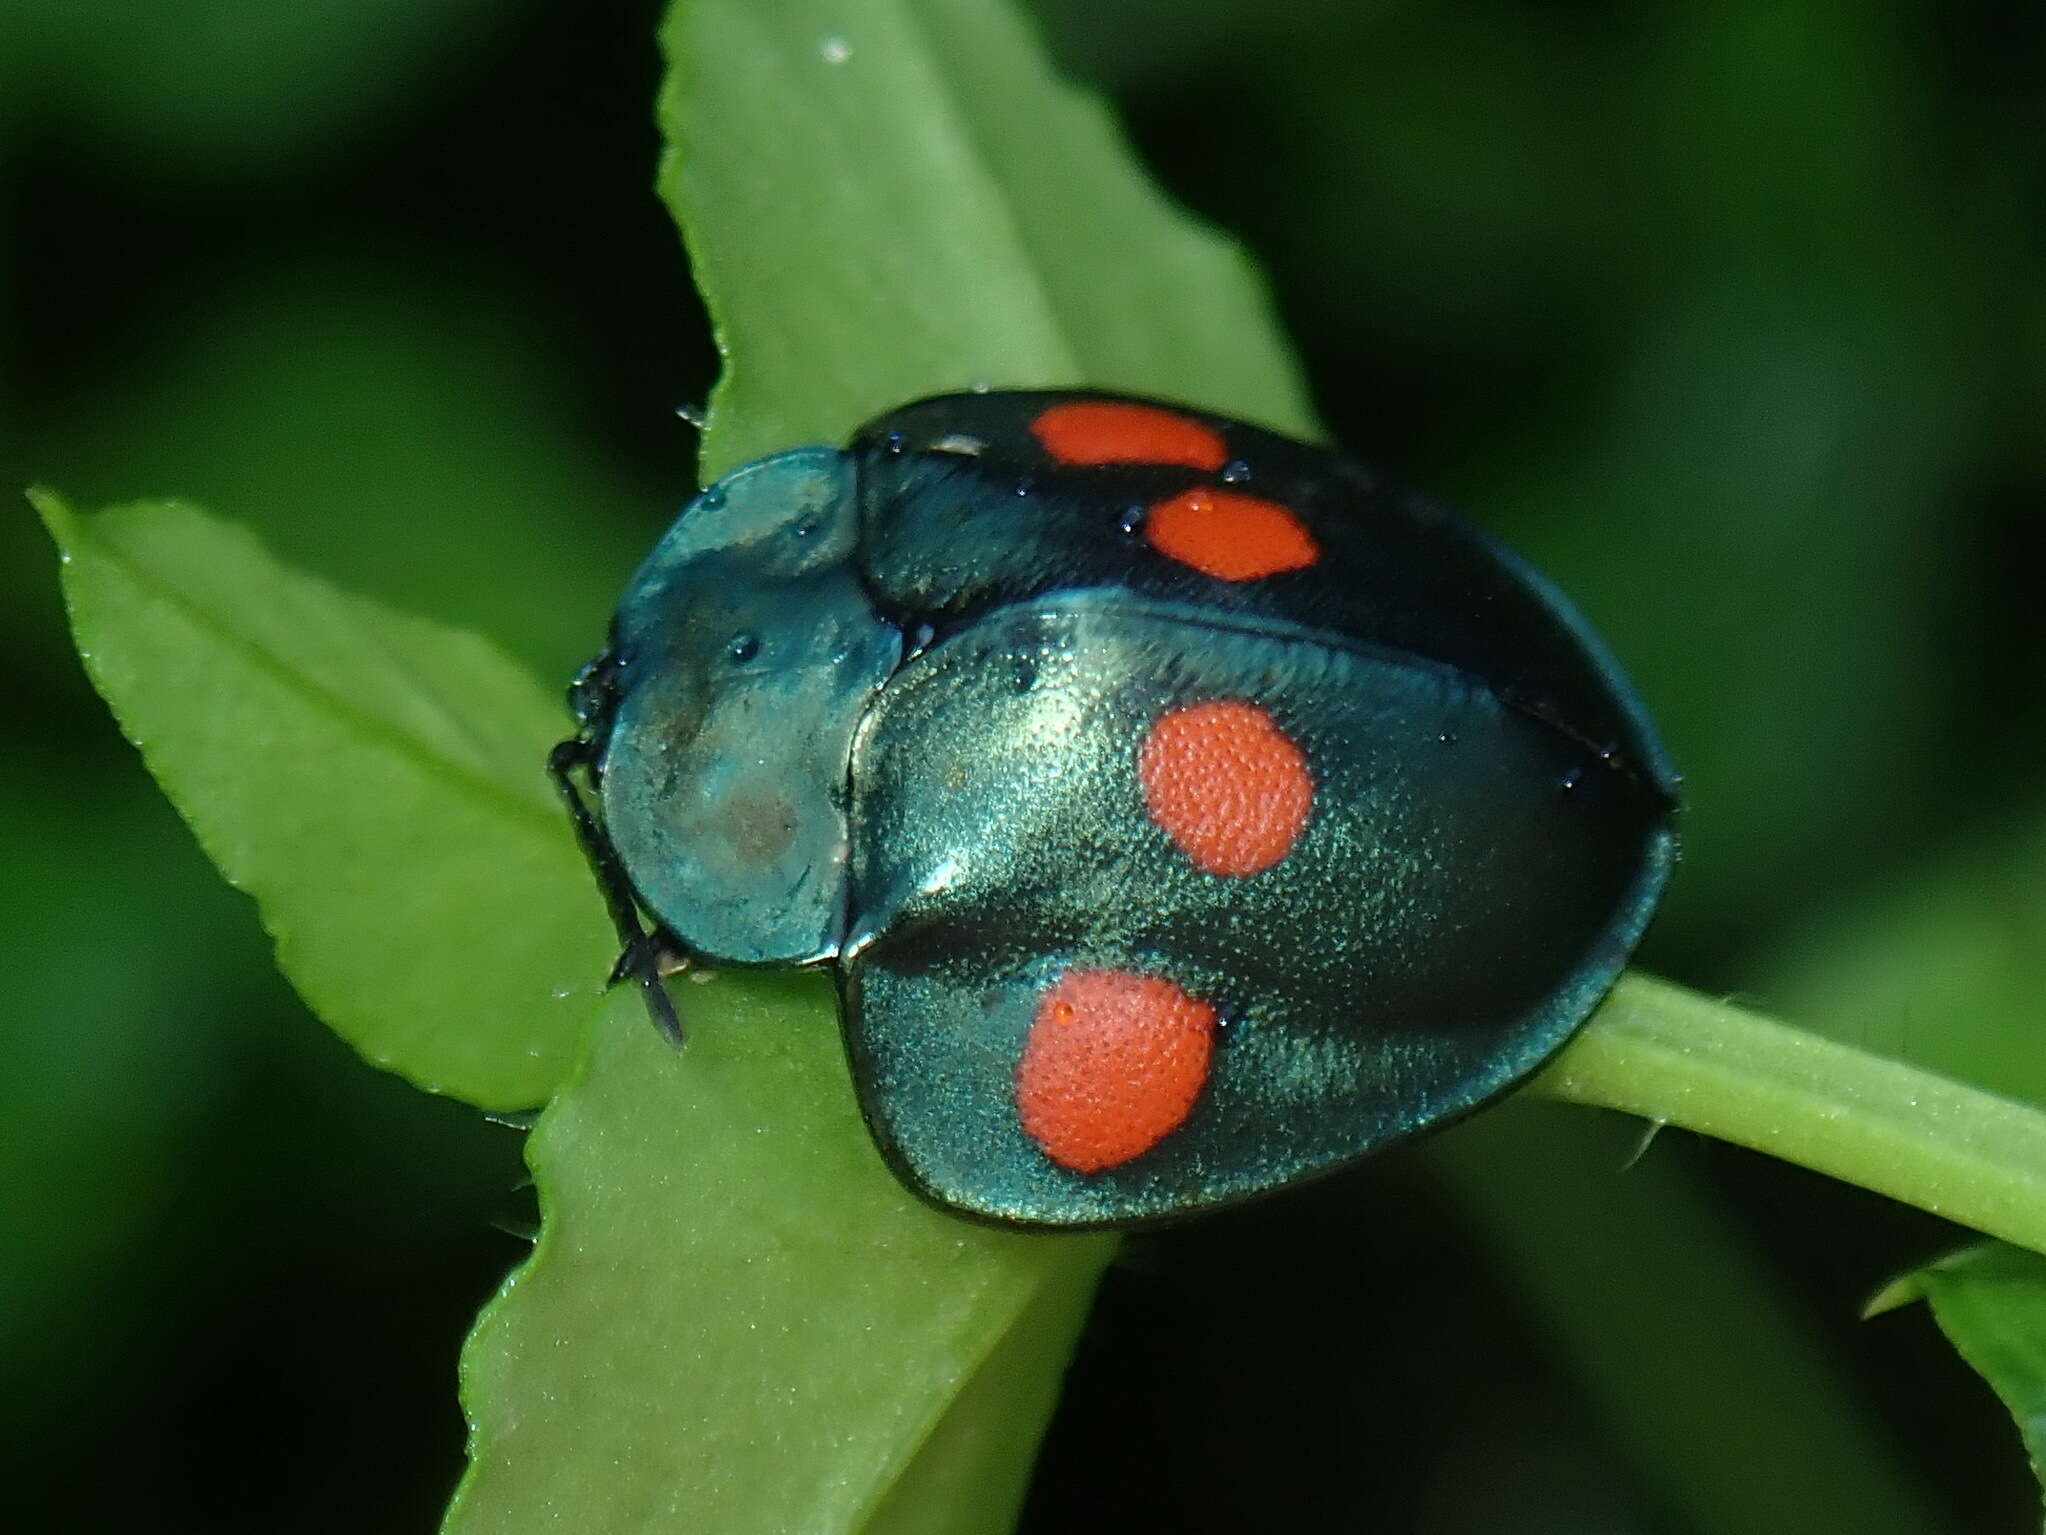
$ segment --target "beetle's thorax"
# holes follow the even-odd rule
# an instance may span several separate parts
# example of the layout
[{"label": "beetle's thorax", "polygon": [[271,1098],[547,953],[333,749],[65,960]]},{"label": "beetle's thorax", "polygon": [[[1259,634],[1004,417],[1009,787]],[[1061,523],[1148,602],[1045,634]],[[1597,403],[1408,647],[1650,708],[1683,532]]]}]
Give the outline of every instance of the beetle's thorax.
[{"label": "beetle's thorax", "polygon": [[861,587],[854,561],[859,536],[853,466],[842,452],[811,447],[749,464],[698,495],[643,564],[621,603],[615,640],[618,699],[601,761],[604,819],[641,901],[692,951],[733,964],[806,963],[835,955],[845,925],[846,767],[853,732],[869,698],[896,665],[902,643],[896,627],[878,615]]}]

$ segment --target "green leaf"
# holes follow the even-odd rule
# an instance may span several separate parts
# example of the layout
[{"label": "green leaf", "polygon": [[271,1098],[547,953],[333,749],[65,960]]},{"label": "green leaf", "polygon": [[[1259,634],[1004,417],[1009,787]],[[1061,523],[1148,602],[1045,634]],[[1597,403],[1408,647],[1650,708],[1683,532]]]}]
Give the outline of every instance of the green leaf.
[{"label": "green leaf", "polygon": [[1938,1324],[1958,1352],[1988,1383],[2014,1418],[2035,1475],[2046,1488],[2046,1257],[1996,1241],[1964,1248],[1891,1283],[1869,1303],[1871,1316],[1919,1297],[1927,1301]]},{"label": "green leaf", "polygon": [[179,503],[140,504],[82,518],[46,492],[33,498],[63,552],[64,587],[80,652],[122,726],[225,876],[255,897],[283,969],[316,1011],[365,1057],[426,1087],[493,1108],[542,1102],[561,1079],[592,1016],[613,943],[542,769],[547,745],[562,731],[559,711],[533,680],[481,639],[398,614],[280,565],[247,533]]},{"label": "green leaf", "polygon": [[[974,1386],[980,1443],[932,1443],[948,1472],[935,1515],[906,1493],[890,1508],[887,1529],[1002,1528],[1011,1517],[1088,1285],[1114,1246],[1108,1239],[1032,1237],[974,1227],[920,1205],[883,1168],[849,1094],[828,988],[817,976],[720,975],[680,997],[695,1026],[687,1051],[670,1050],[627,997],[606,1016],[586,1071],[545,1115],[529,1149],[545,1220],[538,1250],[487,1313],[465,1356],[465,1390],[476,1411],[471,1471],[450,1514],[456,1535],[529,1529],[553,1521],[586,1532],[674,1527],[723,1531],[849,1530],[871,1516],[990,1350],[1004,1350],[1004,1368]],[[946,1425],[940,1440],[974,1439],[973,1426]]]},{"label": "green leaf", "polygon": [[671,70],[660,110],[669,145],[660,184],[684,231],[727,364],[704,445],[705,474],[802,441],[840,441],[861,421],[914,397],[974,386],[1113,385],[1213,407],[1303,435],[1315,432],[1296,369],[1279,340],[1263,289],[1238,249],[1169,206],[1133,163],[1101,104],[1050,75],[1024,22],[995,0],[682,0],[663,33]]},{"label": "green leaf", "polygon": [[1093,1291],[1093,1273],[1088,1269],[1067,1282],[1042,1283],[1027,1311],[1019,1313],[950,1406],[863,1530],[863,1535],[953,1535],[962,1530],[1006,1531],[1013,1524],[1032,1471],[1037,1430],[1048,1421],[1057,1402],[1073,1340],[1087,1318]]}]

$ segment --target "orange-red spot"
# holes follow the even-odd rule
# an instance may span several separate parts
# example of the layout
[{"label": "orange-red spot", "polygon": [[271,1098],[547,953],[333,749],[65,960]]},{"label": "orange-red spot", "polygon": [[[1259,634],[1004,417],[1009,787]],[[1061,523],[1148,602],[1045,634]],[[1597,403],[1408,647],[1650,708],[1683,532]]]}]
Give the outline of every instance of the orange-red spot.
[{"label": "orange-red spot", "polygon": [[1217,1021],[1215,1009],[1164,978],[1113,969],[1083,969],[1065,973],[1041,998],[1016,1071],[1015,1094],[1023,1129],[1052,1161],[1076,1172],[1093,1173],[1125,1163],[1153,1147],[1186,1120],[1208,1076]]},{"label": "orange-red spot", "polygon": [[1283,860],[1303,830],[1312,806],[1314,783],[1303,750],[1277,726],[1267,711],[1242,699],[1223,699],[1190,704],[1164,713],[1147,732],[1139,753],[1139,776],[1149,816],[1203,872],[1239,877],[1257,874]]},{"label": "orange-red spot", "polygon": [[1312,566],[1320,556],[1319,545],[1292,510],[1271,500],[1226,490],[1202,487],[1190,490],[1150,507],[1143,524],[1145,539],[1162,554],[1222,580],[1245,581]]},{"label": "orange-red spot", "polygon": [[1175,412],[1134,402],[1082,400],[1052,405],[1035,418],[1031,429],[1054,460],[1074,466],[1119,463],[1171,464],[1209,470],[1221,469],[1229,456],[1225,442],[1213,428]]}]

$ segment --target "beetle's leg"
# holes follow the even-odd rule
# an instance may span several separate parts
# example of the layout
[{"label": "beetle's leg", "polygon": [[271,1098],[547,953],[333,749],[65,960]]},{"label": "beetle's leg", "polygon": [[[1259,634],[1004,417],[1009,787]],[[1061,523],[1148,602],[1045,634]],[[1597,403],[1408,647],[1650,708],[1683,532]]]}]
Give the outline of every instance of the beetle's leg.
[{"label": "beetle's leg", "polygon": [[686,1033],[663,980],[690,967],[691,956],[658,931],[643,931],[627,940],[611,971],[608,984],[614,985],[630,977],[639,982],[652,1020],[661,1033],[678,1049],[686,1043]]},{"label": "beetle's leg", "polygon": [[637,903],[614,847],[586,803],[574,777],[575,769],[590,765],[595,751],[587,737],[580,736],[558,743],[549,754],[548,771],[567,808],[579,842],[595,876],[619,937],[622,950],[609,978],[612,985],[629,976],[637,981],[653,1024],[678,1048],[685,1042],[686,1032],[663,982],[664,962],[681,956],[657,934],[648,933],[641,925]]}]

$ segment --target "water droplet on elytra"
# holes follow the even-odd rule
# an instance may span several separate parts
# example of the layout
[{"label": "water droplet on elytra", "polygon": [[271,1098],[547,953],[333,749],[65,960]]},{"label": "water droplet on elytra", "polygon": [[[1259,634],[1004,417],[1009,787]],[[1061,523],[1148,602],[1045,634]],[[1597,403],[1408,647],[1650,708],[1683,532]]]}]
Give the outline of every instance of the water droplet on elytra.
[{"label": "water droplet on elytra", "polygon": [[1251,468],[1243,459],[1232,459],[1223,466],[1220,472],[1220,477],[1225,483],[1232,484],[1243,483],[1251,478]]},{"label": "water droplet on elytra", "polygon": [[824,62],[830,65],[841,65],[847,62],[852,55],[852,47],[848,40],[841,36],[834,35],[825,37],[820,43],[819,50]]},{"label": "water droplet on elytra", "polygon": [[759,642],[756,636],[749,632],[741,631],[733,635],[728,642],[727,649],[729,656],[734,663],[744,663],[753,659],[759,653]]}]

